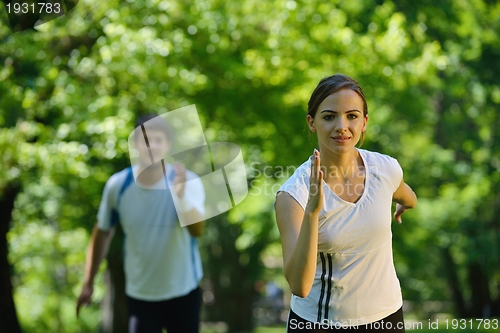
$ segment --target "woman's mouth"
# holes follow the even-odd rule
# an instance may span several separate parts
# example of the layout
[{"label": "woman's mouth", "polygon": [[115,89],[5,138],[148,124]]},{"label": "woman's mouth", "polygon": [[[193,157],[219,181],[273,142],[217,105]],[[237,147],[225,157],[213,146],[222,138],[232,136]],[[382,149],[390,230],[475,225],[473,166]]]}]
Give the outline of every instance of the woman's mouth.
[{"label": "woman's mouth", "polygon": [[344,136],[335,136],[337,137],[332,137],[332,139],[338,143],[345,143],[349,141],[350,139],[350,137]]}]

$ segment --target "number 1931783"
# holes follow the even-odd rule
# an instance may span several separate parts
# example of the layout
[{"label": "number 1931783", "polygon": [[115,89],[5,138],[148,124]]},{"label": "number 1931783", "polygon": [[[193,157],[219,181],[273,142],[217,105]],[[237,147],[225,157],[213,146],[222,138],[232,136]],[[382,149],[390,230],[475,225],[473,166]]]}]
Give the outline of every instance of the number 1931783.
[{"label": "number 1931783", "polygon": [[469,329],[473,330],[478,329],[484,329],[488,330],[491,329],[495,330],[499,328],[499,319],[475,319],[447,319],[444,321],[446,329],[450,329],[454,330],[461,329],[459,330]]},{"label": "number 1931783", "polygon": [[63,10],[60,3],[42,2],[23,2],[19,3],[8,3],[5,5],[8,13],[9,14],[60,14]]}]

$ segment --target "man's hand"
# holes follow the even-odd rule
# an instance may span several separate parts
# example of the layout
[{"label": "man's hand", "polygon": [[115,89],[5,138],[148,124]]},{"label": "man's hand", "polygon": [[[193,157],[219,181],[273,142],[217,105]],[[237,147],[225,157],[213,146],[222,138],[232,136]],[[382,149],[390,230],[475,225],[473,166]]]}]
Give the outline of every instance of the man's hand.
[{"label": "man's hand", "polygon": [[173,169],[175,173],[175,177],[173,181],[175,192],[178,198],[183,198],[184,194],[186,178],[186,170],[185,168],[182,164],[176,163],[173,164]]},{"label": "man's hand", "polygon": [[77,302],[76,315],[79,316],[80,308],[84,303],[86,308],[90,303],[92,294],[93,294],[93,286],[90,284],[85,283],[82,288],[82,290]]},{"label": "man's hand", "polygon": [[[182,215],[182,220],[187,226],[189,233],[194,237],[198,237],[202,234],[204,227],[204,216],[193,206],[192,202],[193,198],[187,198],[185,192],[186,186],[186,168],[182,164],[174,163],[172,168],[175,172],[175,177],[173,181],[173,185],[176,197],[178,198],[178,202],[176,205],[180,204],[180,206],[176,206],[178,213]],[[187,196],[193,195],[192,193],[188,193]]]}]

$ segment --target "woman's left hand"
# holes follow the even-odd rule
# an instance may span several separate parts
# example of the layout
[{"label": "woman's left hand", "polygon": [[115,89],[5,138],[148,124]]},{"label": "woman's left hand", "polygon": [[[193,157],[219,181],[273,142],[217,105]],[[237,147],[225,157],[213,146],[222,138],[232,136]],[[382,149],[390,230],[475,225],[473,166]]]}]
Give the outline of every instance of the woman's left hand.
[{"label": "woman's left hand", "polygon": [[402,223],[402,219],[401,218],[402,214],[406,212],[409,208],[402,205],[398,203],[396,203],[396,210],[394,214],[394,218],[395,218],[397,222],[401,224]]}]

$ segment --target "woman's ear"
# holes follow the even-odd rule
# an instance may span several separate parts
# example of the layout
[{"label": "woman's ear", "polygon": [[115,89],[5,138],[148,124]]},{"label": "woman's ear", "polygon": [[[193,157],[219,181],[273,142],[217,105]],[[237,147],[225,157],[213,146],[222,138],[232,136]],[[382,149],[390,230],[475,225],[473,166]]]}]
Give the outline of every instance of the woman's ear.
[{"label": "woman's ear", "polygon": [[365,132],[366,130],[366,128],[368,120],[368,115],[366,115],[364,120],[364,124],[362,128],[362,132]]},{"label": "woman's ear", "polygon": [[306,120],[308,124],[309,130],[310,128],[310,132],[315,132],[316,130],[314,126],[314,120],[312,116],[308,115],[307,114]]}]

